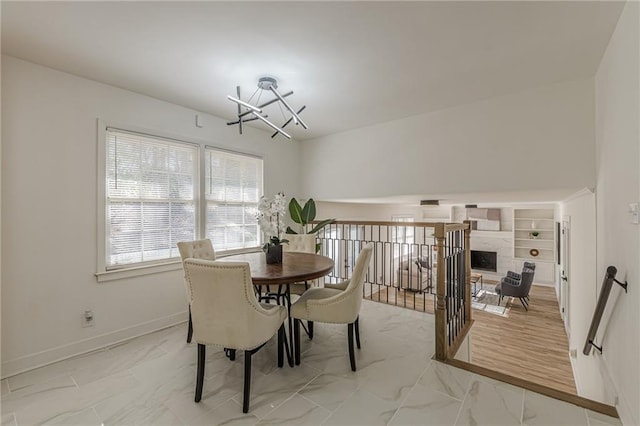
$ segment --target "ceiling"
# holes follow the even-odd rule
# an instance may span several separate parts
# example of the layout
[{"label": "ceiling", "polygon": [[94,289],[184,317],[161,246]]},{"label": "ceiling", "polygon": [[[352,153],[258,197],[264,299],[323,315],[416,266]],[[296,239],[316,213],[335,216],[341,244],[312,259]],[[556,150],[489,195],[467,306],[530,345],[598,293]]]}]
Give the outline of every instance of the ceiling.
[{"label": "ceiling", "polygon": [[233,119],[236,105],[225,98],[241,85],[244,99],[255,90],[259,76],[276,76],[281,92],[295,91],[289,100],[293,107],[308,106],[302,115],[310,130],[287,127],[296,139],[303,140],[458,105],[563,80],[593,76],[623,7],[620,2],[597,2],[285,2],[2,2],[2,53],[228,119]]}]

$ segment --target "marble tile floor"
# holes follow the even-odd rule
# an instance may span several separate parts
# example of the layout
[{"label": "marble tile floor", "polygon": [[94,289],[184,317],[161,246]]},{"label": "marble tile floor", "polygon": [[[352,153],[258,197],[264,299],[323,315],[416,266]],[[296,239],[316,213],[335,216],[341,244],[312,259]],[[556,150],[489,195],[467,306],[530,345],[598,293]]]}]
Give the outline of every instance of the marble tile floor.
[{"label": "marble tile floor", "polygon": [[347,349],[346,326],[316,324],[314,341],[302,340],[302,365],[277,369],[275,339],[253,357],[253,366],[250,413],[242,414],[243,359],[241,355],[233,362],[225,358],[222,349],[208,347],[203,397],[200,403],[194,403],[196,345],[185,343],[186,324],[169,328],[111,347],[67,360],[2,380],[1,425],[228,425],[551,425],[621,425],[618,420],[434,361],[434,316],[427,314],[364,300],[360,320],[362,348],[357,354],[358,372],[350,372]]}]

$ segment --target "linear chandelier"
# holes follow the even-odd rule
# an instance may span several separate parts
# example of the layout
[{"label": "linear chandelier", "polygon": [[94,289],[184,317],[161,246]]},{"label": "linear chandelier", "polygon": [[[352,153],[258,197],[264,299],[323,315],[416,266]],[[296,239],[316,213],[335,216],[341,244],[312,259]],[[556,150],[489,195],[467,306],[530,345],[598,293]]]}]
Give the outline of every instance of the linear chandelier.
[{"label": "linear chandelier", "polygon": [[[228,122],[227,125],[238,125],[239,133],[243,134],[243,123],[258,120],[263,122],[275,131],[271,137],[273,138],[280,134],[291,140],[291,136],[283,129],[293,121],[295,125],[300,125],[305,129],[309,128],[299,115],[307,106],[303,106],[297,111],[294,110],[285,98],[293,94],[293,90],[280,95],[277,89],[278,87],[276,79],[271,77],[263,77],[258,80],[258,87],[251,97],[246,101],[241,100],[240,86],[237,86],[237,97],[227,96],[227,99],[237,104],[237,120]],[[270,120],[268,115],[264,112],[264,108],[275,103],[277,104],[285,121],[283,125],[279,127]],[[270,100],[260,103],[262,95],[265,90],[276,96]],[[285,114],[285,109],[291,117],[289,117]],[[255,105],[251,103],[255,99]]]}]

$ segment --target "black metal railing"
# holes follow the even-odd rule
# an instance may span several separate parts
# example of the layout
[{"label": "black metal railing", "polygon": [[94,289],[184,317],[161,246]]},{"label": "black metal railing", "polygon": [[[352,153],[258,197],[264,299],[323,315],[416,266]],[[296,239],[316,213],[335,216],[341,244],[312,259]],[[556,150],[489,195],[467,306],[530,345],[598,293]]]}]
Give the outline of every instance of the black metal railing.
[{"label": "black metal railing", "polygon": [[444,236],[443,240],[445,272],[444,281],[445,289],[444,293],[446,328],[446,338],[447,348],[455,347],[452,357],[457,349],[456,345],[459,341],[461,336],[466,333],[466,328],[470,322],[470,291],[467,292],[470,271],[469,262],[466,255],[469,242],[465,237],[464,229],[454,229],[448,230],[444,229]]},{"label": "black metal railing", "polygon": [[351,277],[352,269],[363,246],[370,242],[374,243],[373,259],[369,267],[363,291],[366,299],[436,314],[436,358],[441,359],[452,358],[469,330],[471,322],[470,259],[469,241],[470,223],[454,224],[427,222],[394,222],[338,221],[321,229],[317,237],[321,245],[320,253],[333,259],[335,263],[334,269],[324,282],[337,282]]},{"label": "black metal railing", "polygon": [[339,221],[326,227],[319,232],[318,239],[321,245],[320,253],[333,259],[335,263],[334,270],[327,278],[327,282],[335,282],[349,278],[360,250],[368,242],[374,242],[373,260],[370,265],[364,288],[364,297],[372,300],[433,313],[435,273],[435,252],[434,223],[394,222],[363,222]]}]

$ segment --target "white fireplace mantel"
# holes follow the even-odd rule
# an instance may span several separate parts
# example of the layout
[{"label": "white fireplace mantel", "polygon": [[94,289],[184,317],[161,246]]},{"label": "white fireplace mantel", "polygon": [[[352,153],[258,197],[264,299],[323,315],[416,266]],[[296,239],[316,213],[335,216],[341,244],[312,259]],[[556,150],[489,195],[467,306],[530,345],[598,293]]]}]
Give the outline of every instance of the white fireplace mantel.
[{"label": "white fireplace mantel", "polygon": [[513,247],[513,231],[481,231],[473,230],[470,236],[470,250],[492,251],[497,253],[497,272],[481,271],[475,271],[481,273],[487,278],[497,280],[506,275],[507,271],[512,270],[514,266]]}]

